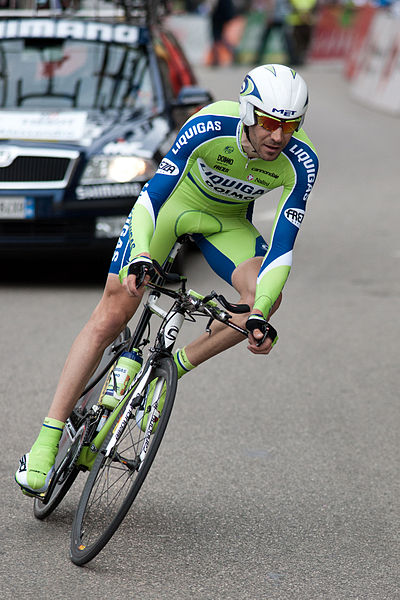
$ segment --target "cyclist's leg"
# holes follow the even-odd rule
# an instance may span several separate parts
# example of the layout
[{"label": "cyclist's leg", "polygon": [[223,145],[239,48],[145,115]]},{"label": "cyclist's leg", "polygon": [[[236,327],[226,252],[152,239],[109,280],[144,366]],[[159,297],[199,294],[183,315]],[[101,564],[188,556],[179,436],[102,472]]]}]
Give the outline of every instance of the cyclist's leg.
[{"label": "cyclist's leg", "polygon": [[[26,492],[39,493],[47,488],[58,449],[58,445],[64,424],[74,408],[76,402],[96,368],[106,347],[116,338],[133,316],[141,301],[141,297],[131,297],[120,284],[118,274],[120,269],[128,263],[130,257],[129,230],[131,215],[129,215],[123,228],[112,258],[109,273],[103,295],[87,323],[74,341],[64,366],[48,415],[37,439],[30,452],[22,457],[15,479]],[[177,237],[175,222],[182,210],[177,204],[160,212],[150,248],[152,257],[156,258],[159,262],[163,262]]]},{"label": "cyclist's leg", "polygon": [[65,421],[71,413],[78,399],[98,364],[105,349],[119,334],[133,315],[141,299],[130,297],[119,282],[118,275],[110,274],[107,279],[103,296],[88,321],[75,340],[68,355],[47,417],[37,439],[33,445],[30,452],[22,457],[16,476],[16,481],[26,490],[43,491],[47,488],[58,449],[58,445]]},{"label": "cyclist's leg", "polygon": [[109,273],[103,295],[88,321],[75,340],[65,363],[48,416],[63,421],[70,415],[76,402],[97,366],[105,349],[119,334],[136,311],[141,299],[130,297],[120,283],[117,275]]},{"label": "cyclist's leg", "polygon": [[[200,229],[213,233],[221,229],[221,224],[215,217],[193,208],[183,195],[176,194],[168,200],[168,205],[164,205],[160,211],[155,230],[150,246],[150,256],[162,264],[177,238],[186,233],[190,233]],[[146,405],[137,410],[136,419],[143,432],[147,427],[148,408],[152,401],[155,386],[154,381],[149,387],[146,399]],[[184,348],[176,350],[173,357],[177,368],[178,378],[195,367],[188,361]],[[158,410],[162,410],[165,397],[165,385],[159,401]],[[157,425],[153,429],[154,433]]]},{"label": "cyclist's leg", "polygon": [[64,366],[48,415],[30,452],[22,457],[15,479],[25,491],[36,493],[46,490],[50,478],[64,424],[98,364],[105,348],[118,336],[135,312],[140,302],[140,298],[131,298],[120,284],[118,276],[119,263],[126,259],[128,238],[125,227],[118,242],[102,297],[87,323],[74,341]]},{"label": "cyclist's leg", "polygon": [[[229,228],[225,225],[224,231],[209,237],[195,236],[195,240],[202,251],[206,259],[215,272],[233,286],[239,293],[239,302],[247,304],[252,308],[254,301],[257,278],[263,258],[267,249],[267,245],[265,241],[253,225],[249,221],[241,219],[235,222],[234,218]],[[195,366],[244,340],[242,334],[219,323],[215,323],[212,328],[212,334],[204,334],[189,344],[185,348],[186,355],[190,363]],[[248,314],[234,315],[231,321],[244,328]],[[278,309],[282,298],[280,294],[272,309],[270,316]]]},{"label": "cyclist's leg", "polygon": [[[245,229],[246,250],[236,258],[237,264],[253,255],[257,246],[257,254],[265,254],[267,245],[264,250],[260,249],[263,240],[248,219],[243,216],[227,219],[193,206],[184,194],[175,193],[166,204],[161,209],[151,247],[151,257],[159,260],[166,257],[165,246],[166,241],[169,250],[177,238],[184,234],[192,234],[211,266],[221,277],[226,278],[231,283],[231,274],[235,268],[235,263],[228,257],[217,251],[218,256],[209,257],[200,241],[201,240],[215,251],[212,240],[220,239],[224,235],[224,231],[233,228],[236,232],[231,241],[227,240],[222,245],[232,244],[235,248],[238,243],[237,230]],[[178,378],[193,369],[198,363],[191,363],[186,353],[186,348],[175,351],[174,358],[178,373]]]}]

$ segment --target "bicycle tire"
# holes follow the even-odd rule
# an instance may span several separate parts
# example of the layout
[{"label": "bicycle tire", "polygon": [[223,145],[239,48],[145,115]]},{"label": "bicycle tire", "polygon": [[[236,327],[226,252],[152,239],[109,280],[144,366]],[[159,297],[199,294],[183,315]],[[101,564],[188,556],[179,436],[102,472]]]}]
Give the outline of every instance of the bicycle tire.
[{"label": "bicycle tire", "polygon": [[[92,378],[93,382],[97,379],[96,385],[89,385],[86,392],[79,399],[75,407],[80,413],[84,414],[96,402],[102,389],[108,368],[103,367],[110,364],[110,358],[118,359],[118,354],[113,350],[114,345],[124,343],[129,340],[131,333],[129,328],[125,327],[121,333],[106,349],[98,367]],[[56,509],[67,493],[73,484],[81,469],[74,466],[66,476],[61,472],[59,479],[56,483],[48,501],[45,503],[39,498],[34,498],[33,509],[34,515],[37,519],[42,520],[46,518]],[[56,471],[66,456],[70,448],[69,437],[65,427],[60,443],[55,465]],[[96,374],[103,371],[101,378]]]},{"label": "bicycle tire", "polygon": [[[70,558],[74,564],[81,566],[93,559],[104,547],[115,533],[135,499],[148,473],[162,440],[171,413],[176,392],[177,380],[176,364],[171,356],[166,356],[159,359],[152,369],[149,382],[161,380],[166,387],[165,400],[157,426],[150,437],[150,442],[143,461],[138,457],[143,446],[144,433],[136,421],[135,414],[130,415],[110,457],[105,458],[105,451],[113,433],[113,427],[108,433],[96,459],[81,496],[72,527],[71,537]],[[115,420],[118,423],[138,384],[139,380],[124,402]]]}]

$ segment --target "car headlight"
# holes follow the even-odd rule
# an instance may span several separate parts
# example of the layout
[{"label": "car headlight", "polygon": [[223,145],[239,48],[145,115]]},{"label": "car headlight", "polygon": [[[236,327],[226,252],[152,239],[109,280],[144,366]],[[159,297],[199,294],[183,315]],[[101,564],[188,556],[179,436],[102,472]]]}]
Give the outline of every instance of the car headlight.
[{"label": "car headlight", "polygon": [[89,185],[105,183],[124,183],[138,180],[145,181],[149,179],[155,174],[157,167],[153,160],[132,156],[118,156],[96,155],[89,160],[80,182],[83,185]]}]

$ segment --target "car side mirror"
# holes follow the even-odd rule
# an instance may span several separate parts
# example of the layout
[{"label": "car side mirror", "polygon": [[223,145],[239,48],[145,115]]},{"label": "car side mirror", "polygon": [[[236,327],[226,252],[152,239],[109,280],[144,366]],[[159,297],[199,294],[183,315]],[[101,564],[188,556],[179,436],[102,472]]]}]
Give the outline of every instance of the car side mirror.
[{"label": "car side mirror", "polygon": [[192,85],[183,86],[179,92],[176,99],[172,103],[173,108],[180,108],[200,106],[208,104],[212,102],[213,98],[210,93],[206,90],[200,87]]}]

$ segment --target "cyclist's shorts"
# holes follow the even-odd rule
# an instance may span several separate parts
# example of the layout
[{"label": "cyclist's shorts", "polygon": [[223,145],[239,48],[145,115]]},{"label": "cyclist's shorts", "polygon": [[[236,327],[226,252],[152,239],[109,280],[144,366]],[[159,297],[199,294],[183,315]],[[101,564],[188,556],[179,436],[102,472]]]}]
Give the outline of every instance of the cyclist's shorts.
[{"label": "cyclist's shorts", "polygon": [[[245,215],[216,215],[204,210],[192,209],[183,209],[182,204],[170,198],[164,205],[159,213],[155,230],[150,245],[150,255],[162,265],[177,238],[184,234],[189,234],[200,250],[211,267],[222,279],[231,284],[232,273],[239,264],[248,259],[258,256],[265,256],[268,246],[264,239],[251,222],[249,214]],[[131,217],[130,213],[123,228],[115,249],[109,272],[117,274],[128,263],[130,254],[129,239],[129,232]]]}]

